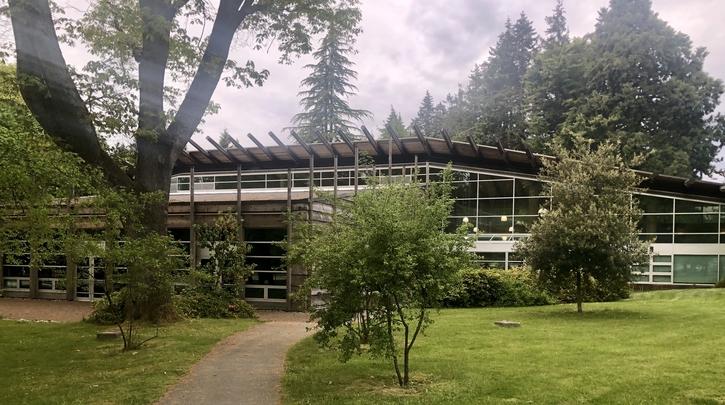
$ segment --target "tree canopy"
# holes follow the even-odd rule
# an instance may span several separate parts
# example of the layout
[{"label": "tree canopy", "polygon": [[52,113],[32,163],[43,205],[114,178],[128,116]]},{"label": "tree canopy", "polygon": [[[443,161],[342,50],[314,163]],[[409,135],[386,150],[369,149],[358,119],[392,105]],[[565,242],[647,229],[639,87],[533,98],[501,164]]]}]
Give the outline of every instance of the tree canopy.
[{"label": "tree canopy", "polygon": [[573,146],[556,145],[557,160],[547,160],[539,178],[546,184],[542,195],[552,196],[551,211],[543,207],[540,211],[540,219],[531,226],[529,238],[517,243],[516,250],[533,269],[539,272],[541,280],[555,292],[573,288],[580,313],[585,290],[598,287],[616,291],[626,290],[634,267],[648,261],[647,243],[639,240],[638,222],[642,215],[638,205],[632,201],[632,192],[640,183],[639,175],[629,169],[614,143],[605,141],[593,149],[591,141],[576,133],[573,137]]},{"label": "tree canopy", "polygon": [[[171,169],[206,113],[217,108],[209,102],[218,82],[237,87],[261,85],[268,76],[268,71],[256,67],[253,61],[229,60],[230,49],[238,32],[245,32],[252,48],[260,49],[276,43],[281,62],[290,62],[295,56],[312,51],[312,37],[326,30],[336,7],[356,8],[358,0],[287,0],[274,2],[257,0],[220,0],[215,12],[210,4],[202,1],[140,0],[94,0],[79,19],[67,18],[47,0],[10,0],[9,7],[17,54],[17,69],[23,98],[41,126],[60,147],[75,153],[86,162],[101,169],[111,184],[138,192],[160,192],[168,194]],[[114,159],[106,144],[113,134],[129,138],[135,160],[131,174]],[[67,65],[58,40],[82,45],[89,50],[92,59],[80,69]],[[166,200],[146,212],[149,229],[162,233],[166,226]],[[353,18],[338,24],[344,33],[356,28],[354,12],[340,18]]]},{"label": "tree canopy", "polygon": [[[350,107],[346,98],[355,94],[358,88],[351,82],[358,76],[353,69],[354,64],[347,56],[355,53],[354,45],[355,37],[359,31],[357,25],[361,17],[359,10],[353,8],[337,9],[318,48],[313,54],[316,63],[305,66],[312,71],[310,75],[302,81],[301,85],[307,88],[299,92],[301,99],[300,104],[305,111],[293,116],[293,123],[302,138],[314,142],[319,134],[329,140],[339,139],[338,131],[351,136],[358,133],[355,123],[372,115],[369,111]],[[351,25],[347,27],[341,24]]]}]

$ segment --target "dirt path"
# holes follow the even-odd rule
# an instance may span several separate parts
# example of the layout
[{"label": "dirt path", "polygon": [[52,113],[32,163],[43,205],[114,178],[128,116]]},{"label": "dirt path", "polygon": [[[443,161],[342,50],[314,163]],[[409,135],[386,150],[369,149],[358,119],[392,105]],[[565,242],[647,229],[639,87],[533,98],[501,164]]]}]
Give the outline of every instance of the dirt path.
[{"label": "dirt path", "polygon": [[87,302],[35,299],[0,298],[0,318],[17,320],[21,319],[30,320],[48,321],[69,322],[77,322],[88,316],[92,311],[92,304]]},{"label": "dirt path", "polygon": [[309,334],[307,329],[310,325],[303,314],[277,313],[260,313],[260,318],[266,321],[230,337],[220,343],[198,363],[192,367],[190,373],[170,389],[158,403],[162,405],[179,404],[212,404],[216,405],[231,404],[278,404],[281,400],[281,380],[284,370],[285,355],[291,346]]}]

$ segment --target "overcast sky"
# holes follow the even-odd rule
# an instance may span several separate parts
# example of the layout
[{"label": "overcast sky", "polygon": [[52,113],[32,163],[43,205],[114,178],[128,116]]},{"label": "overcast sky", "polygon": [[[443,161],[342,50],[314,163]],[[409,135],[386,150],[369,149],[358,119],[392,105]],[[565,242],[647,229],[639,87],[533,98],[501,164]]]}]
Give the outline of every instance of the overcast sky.
[{"label": "overcast sky", "polygon": [[[427,88],[437,102],[464,83],[474,64],[482,62],[502,29],[506,18],[516,19],[522,10],[526,13],[539,33],[543,33],[545,26],[544,17],[551,13],[555,0],[362,0],[363,32],[358,38],[357,47],[359,53],[353,56],[359,76],[357,82],[359,93],[350,100],[353,107],[369,109],[374,117],[364,123],[370,128],[378,128],[386,117],[392,104],[400,112],[407,124],[415,113]],[[297,92],[301,81],[308,73],[302,66],[310,61],[309,57],[298,60],[292,65],[277,65],[275,52],[257,52],[238,46],[232,53],[239,60],[253,59],[259,67],[269,68],[270,75],[263,87],[243,89],[226,88],[221,82],[212,99],[221,105],[221,112],[208,118],[195,139],[201,141],[207,134],[215,138],[225,127],[245,144],[252,144],[245,135],[251,131],[266,143],[273,143],[265,134],[271,130],[281,135],[293,115],[299,111]],[[725,31],[722,27],[725,10],[725,0],[653,0],[653,9],[676,29],[689,35],[695,46],[704,46],[711,52],[705,63],[705,70],[715,77],[725,81]],[[608,0],[564,0],[571,34],[578,36],[592,31],[600,8],[608,4]]]}]

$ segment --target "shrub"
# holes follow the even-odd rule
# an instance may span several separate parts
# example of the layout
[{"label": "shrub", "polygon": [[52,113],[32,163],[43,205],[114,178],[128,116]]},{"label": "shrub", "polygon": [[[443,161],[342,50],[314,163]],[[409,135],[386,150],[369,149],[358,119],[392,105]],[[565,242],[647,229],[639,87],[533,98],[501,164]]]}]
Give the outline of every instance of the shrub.
[{"label": "shrub", "polygon": [[721,280],[715,284],[715,288],[725,288],[725,279]]},{"label": "shrub", "polygon": [[198,288],[187,288],[175,297],[175,302],[177,310],[184,316],[192,318],[256,318],[255,310],[251,305],[236,295],[223,290],[212,291]]},{"label": "shrub", "polygon": [[524,269],[496,270],[492,269],[468,268],[460,271],[457,275],[455,280],[449,288],[449,292],[444,300],[444,305],[452,307],[482,307],[495,306],[499,307],[547,305],[556,301],[544,290],[537,285],[535,274],[528,270]]},{"label": "shrub", "polygon": [[[590,277],[582,279],[582,300],[585,302],[609,302],[629,298],[632,290],[631,284],[625,283],[621,283],[617,282],[609,283],[601,281]],[[576,285],[566,285],[544,284],[544,288],[559,301],[568,303],[572,303],[576,302]]]}]

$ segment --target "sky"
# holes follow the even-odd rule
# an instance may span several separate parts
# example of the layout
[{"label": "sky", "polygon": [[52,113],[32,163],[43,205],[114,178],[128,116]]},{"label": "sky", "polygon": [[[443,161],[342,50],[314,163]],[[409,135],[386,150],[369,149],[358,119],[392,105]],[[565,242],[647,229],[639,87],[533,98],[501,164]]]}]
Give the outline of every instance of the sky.
[{"label": "sky", "polygon": [[[358,37],[356,46],[358,53],[351,58],[356,63],[358,95],[349,98],[352,107],[370,110],[374,116],[363,123],[371,130],[381,127],[392,106],[400,112],[406,125],[415,114],[426,90],[430,91],[436,102],[457,89],[459,83],[464,85],[473,66],[485,60],[507,18],[515,20],[523,10],[541,35],[546,27],[544,17],[550,14],[556,0],[361,0],[363,32]],[[194,139],[205,146],[210,146],[203,138],[208,135],[215,139],[225,128],[245,145],[252,144],[245,135],[250,132],[267,144],[274,144],[266,133],[271,130],[283,138],[292,116],[300,111],[297,94],[300,82],[309,72],[302,67],[313,60],[309,56],[298,59],[291,65],[277,65],[278,54],[273,50],[256,51],[236,45],[231,56],[243,61],[251,58],[258,66],[270,70],[270,75],[263,87],[239,89],[229,88],[220,83],[212,99],[222,106],[218,114],[207,117]],[[705,70],[714,77],[725,80],[725,30],[721,26],[725,12],[725,0],[653,0],[653,9],[675,29],[689,35],[694,46],[705,46],[710,52],[705,64]],[[608,4],[608,0],[564,0],[571,35],[580,36],[593,30],[598,10]],[[722,104],[719,109],[725,112]]]}]

